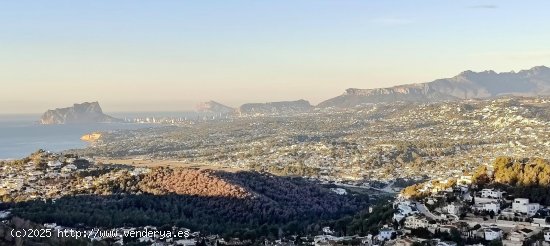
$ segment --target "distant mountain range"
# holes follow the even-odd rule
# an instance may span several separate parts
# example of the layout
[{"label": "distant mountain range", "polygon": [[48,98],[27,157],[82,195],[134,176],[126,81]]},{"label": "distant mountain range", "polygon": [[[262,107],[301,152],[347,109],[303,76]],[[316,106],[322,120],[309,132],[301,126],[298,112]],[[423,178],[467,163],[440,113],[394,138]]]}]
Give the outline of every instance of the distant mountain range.
[{"label": "distant mountain range", "polygon": [[352,107],[363,104],[400,102],[417,102],[421,103],[468,99],[481,99],[508,95],[517,96],[539,96],[550,95],[550,68],[543,66],[538,66],[530,69],[517,72],[509,72],[497,73],[493,71],[476,72],[466,71],[452,78],[440,79],[425,83],[408,84],[385,88],[365,89],[349,88],[341,95],[322,102],[316,106],[312,106],[309,102],[304,100],[261,103],[250,103],[244,104],[235,110],[230,107],[212,101],[202,104],[202,110],[211,111],[219,113],[236,112],[242,114],[259,114],[305,112],[315,108],[325,108],[329,107],[344,108]]},{"label": "distant mountain range", "polygon": [[[349,88],[341,95],[322,102],[316,106],[312,106],[308,101],[304,100],[257,103],[246,103],[236,109],[214,101],[200,103],[196,108],[198,112],[221,114],[227,115],[232,114],[247,115],[264,114],[299,113],[310,111],[315,108],[326,108],[330,107],[341,108],[347,108],[359,105],[386,102],[415,102],[424,103],[466,99],[478,99],[509,95],[516,96],[539,96],[550,95],[550,68],[543,66],[538,66],[530,69],[517,72],[509,72],[497,73],[493,71],[476,72],[466,71],[452,78],[440,79],[425,83],[408,84],[385,88],[363,89]],[[91,123],[98,122],[122,122],[122,120],[103,114],[98,102],[76,104],[72,107],[49,110],[42,116],[40,123],[45,124]]]},{"label": "distant mountain range", "polygon": [[439,79],[431,82],[415,84],[401,85],[387,88],[367,89],[357,89],[353,88],[347,89],[344,94],[321,103],[316,107],[338,107],[345,108],[367,103],[392,102],[400,101],[411,102],[435,102],[449,100],[453,100],[477,98],[486,98],[506,95],[525,96],[529,96],[550,95],[550,68],[543,66],[539,66],[528,70],[523,70],[519,72],[511,72],[497,73],[493,71],[476,72],[468,71],[463,72],[454,77],[445,79]]},{"label": "distant mountain range", "polygon": [[214,101],[205,102],[198,104],[196,108],[198,112],[214,113],[219,114],[237,114],[242,115],[265,114],[295,113],[306,112],[314,108],[308,101],[304,100],[297,100],[295,101],[281,101],[277,102],[257,103],[247,103],[242,105],[236,109],[222,104]]},{"label": "distant mountain range", "polygon": [[53,110],[49,110],[43,114],[40,120],[40,124],[63,124],[86,123],[102,123],[123,122],[123,120],[112,117],[108,115],[104,114],[98,102],[85,102],[80,104],[75,104],[71,107],[63,108],[58,108]]}]

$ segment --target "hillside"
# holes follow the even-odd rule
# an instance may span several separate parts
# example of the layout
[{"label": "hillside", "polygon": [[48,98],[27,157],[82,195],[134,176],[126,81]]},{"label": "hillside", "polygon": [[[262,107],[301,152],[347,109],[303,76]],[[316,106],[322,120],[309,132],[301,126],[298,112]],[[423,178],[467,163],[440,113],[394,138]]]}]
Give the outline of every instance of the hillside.
[{"label": "hillside", "polygon": [[244,104],[239,107],[238,111],[241,115],[244,114],[273,114],[290,113],[294,113],[307,112],[313,108],[309,102],[305,100],[298,100],[296,101],[283,101],[279,102],[259,103],[250,103]]},{"label": "hillside", "polygon": [[55,223],[66,226],[110,227],[155,225],[153,226],[176,225],[203,232],[216,233],[247,233],[251,235],[276,235],[280,227],[293,233],[305,230],[310,225],[352,214],[364,209],[368,204],[368,197],[364,195],[339,195],[315,183],[299,178],[280,177],[254,172],[227,173],[218,171],[186,169],[156,168],[147,173],[136,175],[116,169],[106,169],[99,172],[82,173],[66,187],[81,187],[87,178],[93,180],[94,186],[83,190],[73,189],[74,195],[60,197],[55,202],[39,200],[34,200],[18,203],[12,210],[14,215],[40,223]]},{"label": "hillside", "polygon": [[357,89],[353,88],[347,89],[344,94],[320,103],[317,107],[339,107],[344,108],[364,104],[372,103],[406,101],[407,102],[437,102],[450,100],[469,99],[476,98],[481,99],[506,95],[525,96],[529,96],[550,95],[550,68],[543,66],[539,66],[528,70],[524,70],[517,72],[509,72],[497,73],[493,71],[476,72],[470,71],[463,72],[458,75],[451,78],[441,79],[426,83],[402,85],[387,88],[367,89]]}]

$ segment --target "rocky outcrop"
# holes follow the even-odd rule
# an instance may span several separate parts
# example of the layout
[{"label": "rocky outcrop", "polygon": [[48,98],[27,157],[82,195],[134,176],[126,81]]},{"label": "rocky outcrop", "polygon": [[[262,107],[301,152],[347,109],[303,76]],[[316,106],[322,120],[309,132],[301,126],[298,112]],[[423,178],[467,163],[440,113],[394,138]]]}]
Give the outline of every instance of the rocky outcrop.
[{"label": "rocky outcrop", "polygon": [[229,114],[233,113],[237,110],[235,109],[230,107],[214,101],[207,101],[209,102],[205,102],[198,104],[195,109],[199,112],[206,113],[225,114]]},{"label": "rocky outcrop", "polygon": [[40,124],[65,124],[88,123],[104,123],[123,122],[123,120],[112,117],[108,115],[104,114],[98,102],[86,102],[79,104],[75,104],[71,107],[63,108],[59,108],[45,112],[40,119]]}]

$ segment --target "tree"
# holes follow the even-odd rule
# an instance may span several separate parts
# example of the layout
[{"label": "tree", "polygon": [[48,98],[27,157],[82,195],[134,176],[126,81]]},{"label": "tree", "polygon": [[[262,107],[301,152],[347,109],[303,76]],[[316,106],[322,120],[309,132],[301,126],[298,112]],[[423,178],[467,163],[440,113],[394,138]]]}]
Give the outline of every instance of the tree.
[{"label": "tree", "polygon": [[450,236],[452,241],[457,242],[455,243],[460,244],[462,241],[461,233],[456,229],[454,228],[452,228],[450,232]]},{"label": "tree", "polygon": [[490,218],[493,219],[495,215],[495,213],[492,209],[489,213]]},{"label": "tree", "polygon": [[503,244],[501,240],[493,240],[491,241],[490,241],[488,245],[491,246],[503,246]]},{"label": "tree", "polygon": [[478,185],[478,186],[482,187],[490,182],[490,178],[487,174],[487,168],[484,164],[477,169],[475,171],[473,175],[472,176],[472,181],[473,183]]}]

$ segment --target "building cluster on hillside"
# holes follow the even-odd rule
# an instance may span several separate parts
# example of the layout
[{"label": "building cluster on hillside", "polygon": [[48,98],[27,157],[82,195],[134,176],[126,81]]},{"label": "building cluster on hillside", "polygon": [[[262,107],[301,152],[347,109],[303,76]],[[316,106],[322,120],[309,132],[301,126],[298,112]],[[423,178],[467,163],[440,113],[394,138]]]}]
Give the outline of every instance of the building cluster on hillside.
[{"label": "building cluster on hillside", "polygon": [[[86,193],[91,187],[98,187],[110,181],[116,180],[123,175],[138,175],[149,170],[142,168],[122,169],[105,172],[100,171],[106,168],[111,168],[101,165],[97,165],[94,159],[90,158],[81,158],[70,155],[63,155],[55,153],[44,152],[41,157],[31,160],[11,162],[0,167],[0,202],[18,202],[36,199],[56,199],[64,196],[78,194],[82,192]],[[98,172],[98,175],[94,175],[93,172]]]},{"label": "building cluster on hillside", "polygon": [[[429,195],[420,199],[412,200],[402,195],[394,202],[395,212],[393,218],[396,224],[395,228],[397,235],[392,242],[398,245],[412,245],[399,243],[405,240],[412,242],[422,242],[436,238],[443,239],[454,238],[455,242],[446,242],[445,245],[456,245],[456,240],[458,238],[467,245],[482,244],[487,244],[493,241],[499,241],[506,245],[530,245],[538,241],[542,245],[550,245],[550,209],[538,203],[532,203],[526,198],[512,198],[503,191],[495,188],[488,188],[477,190],[466,183],[458,183],[445,189],[439,189],[427,184],[423,188]],[[462,180],[468,180],[467,176]]]},{"label": "building cluster on hillside", "polygon": [[[88,159],[67,158],[54,154],[50,154],[43,160],[43,164],[32,161],[10,165],[3,165],[0,174],[0,196],[7,196],[15,198],[23,195],[29,199],[53,197],[56,193],[60,195],[65,193],[64,187],[68,188],[57,183],[63,183],[71,177],[76,170],[88,168],[90,163]],[[48,180],[57,180],[60,182],[48,182]]]}]

